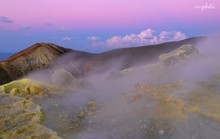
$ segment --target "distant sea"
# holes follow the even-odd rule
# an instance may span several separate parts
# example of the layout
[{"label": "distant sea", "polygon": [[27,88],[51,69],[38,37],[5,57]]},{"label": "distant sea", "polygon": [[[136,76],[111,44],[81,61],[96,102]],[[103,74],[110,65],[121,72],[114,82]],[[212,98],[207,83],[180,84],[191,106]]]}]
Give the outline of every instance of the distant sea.
[{"label": "distant sea", "polygon": [[0,53],[0,61],[1,61],[13,55],[15,53]]}]

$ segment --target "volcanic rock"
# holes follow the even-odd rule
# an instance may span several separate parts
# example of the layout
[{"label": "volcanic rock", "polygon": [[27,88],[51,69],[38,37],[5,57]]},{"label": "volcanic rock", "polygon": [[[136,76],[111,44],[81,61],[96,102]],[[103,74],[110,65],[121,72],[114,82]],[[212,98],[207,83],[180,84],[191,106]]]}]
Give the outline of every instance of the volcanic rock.
[{"label": "volcanic rock", "polygon": [[70,84],[74,82],[76,79],[73,75],[66,70],[64,69],[59,69],[61,70],[57,70],[52,74],[51,79],[53,83],[59,86],[65,86]]},{"label": "volcanic rock", "polygon": [[1,81],[0,79],[0,84],[3,84],[28,74],[29,72],[40,69],[47,68],[52,65],[57,58],[62,55],[71,51],[70,49],[64,48],[53,44],[47,43],[37,43],[26,49],[12,56],[7,59],[0,62],[0,75]]},{"label": "volcanic rock", "polygon": [[197,49],[190,45],[182,45],[182,46],[173,51],[169,52],[170,53],[163,54],[158,58],[160,58],[160,62],[165,66],[171,66],[177,64],[175,63],[180,63],[180,61],[189,60],[193,58],[194,56],[194,58],[199,55],[199,51]]}]

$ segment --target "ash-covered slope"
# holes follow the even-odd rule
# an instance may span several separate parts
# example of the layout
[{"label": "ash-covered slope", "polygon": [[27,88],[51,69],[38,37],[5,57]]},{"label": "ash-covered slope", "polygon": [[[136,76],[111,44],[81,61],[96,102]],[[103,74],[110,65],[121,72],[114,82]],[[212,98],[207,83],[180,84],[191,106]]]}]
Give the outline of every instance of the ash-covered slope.
[{"label": "ash-covered slope", "polygon": [[[117,70],[121,70],[132,67],[137,66],[138,66],[150,63],[154,63],[158,61],[159,60],[159,56],[165,53],[167,53],[176,49],[183,45],[190,45],[194,46],[199,42],[207,38],[205,37],[193,37],[195,38],[191,38],[180,41],[173,42],[169,42],[155,45],[144,46],[125,48],[117,49],[105,52],[99,54],[95,54],[92,56],[86,59],[80,60],[82,59],[77,59],[73,57],[69,56],[69,58],[65,59],[65,64],[68,65],[68,63],[72,63],[74,58],[74,62],[79,63],[80,61],[80,64],[75,64],[75,66],[78,70],[79,71],[83,71],[84,74],[93,71],[104,71],[108,69],[113,67]],[[79,62],[75,61],[79,60]],[[67,71],[71,72],[70,70]]]},{"label": "ash-covered slope", "polygon": [[95,59],[89,60],[93,63],[106,63],[106,61],[111,61],[117,59],[122,58],[123,62],[125,63],[123,68],[127,68],[133,65],[141,64],[145,64],[150,62],[152,63],[156,62],[161,54],[167,53],[176,49],[183,45],[187,45],[187,44],[195,46],[194,45],[198,42],[205,38],[203,37],[193,37],[195,38],[191,38],[180,41],[174,42],[170,42],[154,45],[144,46],[138,47],[126,48],[118,49],[102,53],[94,58]]}]

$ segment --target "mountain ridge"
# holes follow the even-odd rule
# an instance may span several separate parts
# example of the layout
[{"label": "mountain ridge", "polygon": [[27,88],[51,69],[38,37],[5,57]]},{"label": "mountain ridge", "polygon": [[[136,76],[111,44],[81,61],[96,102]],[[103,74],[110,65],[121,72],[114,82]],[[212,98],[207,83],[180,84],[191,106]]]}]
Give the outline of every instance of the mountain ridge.
[{"label": "mountain ridge", "polygon": [[4,60],[0,62],[0,78],[1,76],[0,84],[3,84],[8,82],[19,78],[27,74],[32,71],[45,68],[48,68],[55,60],[57,58],[73,50],[65,48],[52,44],[41,43],[37,43],[19,52]]},{"label": "mountain ridge", "polygon": [[31,53],[37,49],[41,47],[51,47],[60,52],[60,53],[64,53],[72,50],[70,49],[69,49],[56,45],[55,45],[51,43],[37,43],[35,44],[34,44],[31,46],[15,54],[4,60],[2,61],[6,62],[10,62],[16,59],[17,58],[22,57],[20,56],[25,56]]},{"label": "mountain ridge", "polygon": [[[0,84],[4,84],[24,76],[33,71],[49,68],[54,64],[61,65],[59,68],[70,63],[74,64],[75,61],[79,61],[79,65],[73,65],[77,70],[84,74],[94,70],[95,69],[101,69],[108,63],[116,60],[117,61],[122,58],[124,62],[120,68],[121,69],[129,68],[131,66],[143,63],[147,63],[158,60],[159,56],[164,53],[174,50],[182,45],[187,44],[195,45],[199,41],[205,39],[205,37],[192,37],[194,38],[189,38],[181,41],[171,42],[153,45],[125,48],[116,49],[100,53],[95,54],[87,52],[80,51],[74,50],[67,48],[62,47],[52,43],[37,43],[13,55],[7,59],[0,61]],[[65,61],[56,62],[60,57],[64,57]],[[70,71],[70,73],[74,73]]]}]

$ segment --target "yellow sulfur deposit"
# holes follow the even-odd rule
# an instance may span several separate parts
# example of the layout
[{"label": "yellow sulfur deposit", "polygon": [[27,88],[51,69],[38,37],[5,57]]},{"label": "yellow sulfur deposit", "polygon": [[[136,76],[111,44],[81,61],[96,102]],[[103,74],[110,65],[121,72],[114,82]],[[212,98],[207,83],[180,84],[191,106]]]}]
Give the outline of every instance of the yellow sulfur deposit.
[{"label": "yellow sulfur deposit", "polygon": [[50,90],[57,90],[59,89],[54,86],[49,84],[34,80],[30,79],[20,79],[22,80],[17,80],[4,85],[0,86],[0,90],[3,92],[12,94],[13,95],[17,95],[25,96],[32,95],[30,96],[40,95],[44,92],[48,92]]},{"label": "yellow sulfur deposit", "polygon": [[136,94],[138,94],[154,101],[155,105],[153,112],[153,118],[148,126],[146,133],[147,137],[152,138],[156,138],[160,136],[160,132],[157,131],[163,130],[163,133],[168,136],[175,132],[175,128],[172,123],[178,122],[185,124],[188,122],[188,118],[192,115],[200,115],[210,120],[214,120],[220,124],[220,94],[213,89],[202,85],[198,85],[194,90],[190,90],[185,94],[180,97],[174,96],[173,92],[177,93],[183,89],[187,89],[187,85],[181,81],[169,84],[154,85],[156,84],[136,84],[135,86],[136,90]]},{"label": "yellow sulfur deposit", "polygon": [[2,93],[0,95],[1,100],[0,105],[0,138],[6,139],[19,138],[31,138],[36,135],[41,136],[45,136],[45,137],[41,139],[48,139],[46,138],[54,137],[54,139],[59,139],[59,137],[55,134],[57,133],[53,131],[40,124],[41,123],[44,116],[39,105],[37,105],[31,101],[25,99],[21,97],[17,97],[10,94],[6,94]]},{"label": "yellow sulfur deposit", "polygon": [[12,139],[20,138],[41,139],[46,139],[50,138],[57,139],[61,138],[57,136],[57,133],[46,127],[42,125],[41,124],[41,123],[45,117],[41,110],[41,107],[33,102],[28,96],[38,96],[44,93],[49,89],[53,89],[56,88],[51,85],[37,81],[29,79],[23,79],[21,80],[17,80],[4,85],[0,86],[0,101],[0,138],[7,139]]}]

